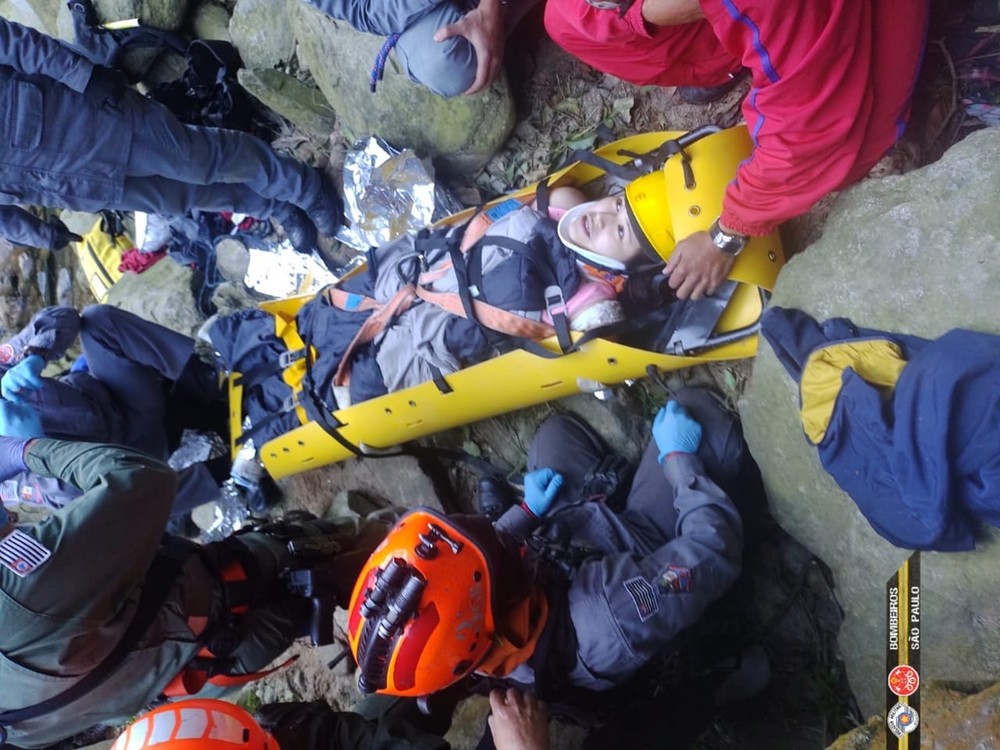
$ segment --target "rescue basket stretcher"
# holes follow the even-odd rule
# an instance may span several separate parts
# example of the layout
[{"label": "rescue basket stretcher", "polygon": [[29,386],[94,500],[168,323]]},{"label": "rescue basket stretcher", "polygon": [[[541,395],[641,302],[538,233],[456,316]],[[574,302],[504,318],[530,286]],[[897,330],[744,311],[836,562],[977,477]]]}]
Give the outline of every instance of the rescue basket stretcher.
[{"label": "rescue basket stretcher", "polygon": [[[765,237],[754,237],[736,259],[727,282],[713,297],[687,304],[663,351],[652,351],[601,337],[588,337],[579,349],[562,355],[556,335],[537,343],[555,355],[550,359],[519,348],[434,380],[328,412],[299,397],[306,368],[304,358],[290,358],[282,364],[281,377],[295,394],[285,408],[294,410],[301,425],[257,446],[257,454],[271,477],[278,479],[368,453],[376,453],[440,431],[578,393],[591,392],[648,375],[650,369],[670,371],[708,362],[752,357],[756,354],[759,320],[785,257],[776,231]],[[663,200],[664,222],[669,222],[670,240],[706,229],[721,211],[722,197],[740,162],[751,153],[750,137],[744,125],[729,129],[706,128],[691,132],[665,131],[631,136],[595,150],[592,158],[569,165],[546,178],[549,187],[569,186],[584,187],[621,165],[649,172],[662,166],[666,193]],[[292,352],[306,349],[294,325],[297,311],[315,295],[301,296],[262,303],[261,307],[273,316],[276,334]],[[227,376],[233,456],[241,447],[244,422],[241,377],[236,371]],[[535,184],[490,202],[486,208],[511,198],[530,200],[539,186]],[[438,225],[459,225],[474,215],[472,208],[443,219]],[[586,334],[574,331],[571,335],[575,343]]]}]

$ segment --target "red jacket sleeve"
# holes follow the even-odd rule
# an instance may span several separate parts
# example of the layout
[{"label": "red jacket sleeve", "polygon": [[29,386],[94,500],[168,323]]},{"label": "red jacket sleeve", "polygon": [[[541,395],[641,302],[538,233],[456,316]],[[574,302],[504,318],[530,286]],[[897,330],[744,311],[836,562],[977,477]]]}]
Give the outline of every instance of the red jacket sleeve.
[{"label": "red jacket sleeve", "polygon": [[853,0],[812,0],[808,2],[769,3],[740,0],[711,0],[702,4],[708,19],[724,47],[740,55],[744,65],[752,71],[753,85],[742,107],[755,146],[752,156],[741,166],[724,199],[722,223],[733,230],[758,236],[770,232],[781,221],[804,212],[819,198],[838,187],[853,168],[853,154],[857,152],[872,103],[868,82],[871,56],[870,3]]},{"label": "red jacket sleeve", "polygon": [[[755,145],[753,155],[743,163],[725,195],[721,223],[740,233],[764,235],[782,221],[805,212],[822,196],[862,177],[896,140],[920,59],[925,23],[924,0],[898,0],[892,10],[886,0],[815,0],[778,3],[759,0],[701,0],[704,13],[722,44],[752,72],[752,87],[742,109]],[[891,65],[882,60],[897,57]]]}]

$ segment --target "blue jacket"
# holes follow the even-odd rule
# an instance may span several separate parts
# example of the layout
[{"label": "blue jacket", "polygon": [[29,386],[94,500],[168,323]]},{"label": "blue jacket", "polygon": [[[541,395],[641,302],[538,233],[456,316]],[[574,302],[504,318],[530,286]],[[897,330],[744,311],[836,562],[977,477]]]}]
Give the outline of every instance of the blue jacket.
[{"label": "blue jacket", "polygon": [[[844,368],[825,434],[817,446],[823,466],[852,498],[875,530],[895,545],[906,548],[954,551],[974,548],[976,519],[1000,526],[1000,336],[955,329],[932,341],[916,337],[857,328],[847,319],[833,319],[820,324],[800,311],[771,308],[765,312],[761,331],[788,372],[800,382],[816,364],[815,353],[841,342],[887,341],[897,346],[904,363],[889,397],[851,368]],[[810,396],[802,390],[803,402]]]},{"label": "blue jacket", "polygon": [[5,228],[4,234],[21,244],[49,247],[51,228],[12,204],[63,207],[94,212],[121,202],[127,161],[131,148],[135,100],[143,97],[130,90],[112,95],[100,86],[89,86],[95,66],[88,59],[64,43],[0,17],[0,205],[0,227]]}]

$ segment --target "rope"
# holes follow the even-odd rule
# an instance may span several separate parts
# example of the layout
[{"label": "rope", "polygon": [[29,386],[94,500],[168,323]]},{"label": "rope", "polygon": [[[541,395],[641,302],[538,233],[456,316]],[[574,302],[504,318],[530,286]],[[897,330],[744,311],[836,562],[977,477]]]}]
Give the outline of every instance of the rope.
[{"label": "rope", "polygon": [[376,92],[377,83],[383,79],[385,65],[389,54],[400,38],[400,33],[393,33],[388,36],[376,56],[376,58],[371,70],[369,84],[372,95]]}]

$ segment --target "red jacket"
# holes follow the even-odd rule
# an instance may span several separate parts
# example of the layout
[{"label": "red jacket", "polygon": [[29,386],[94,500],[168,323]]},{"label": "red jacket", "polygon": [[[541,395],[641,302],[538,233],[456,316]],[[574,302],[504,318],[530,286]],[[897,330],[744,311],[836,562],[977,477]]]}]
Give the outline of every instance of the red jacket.
[{"label": "red jacket", "polygon": [[642,0],[636,0],[625,16],[592,8],[583,0],[548,0],[544,20],[550,36],[568,51],[597,68],[637,84],[714,86],[742,65],[752,72],[752,87],[742,106],[755,146],[752,157],[742,164],[725,197],[721,223],[736,231],[756,235],[766,234],[781,222],[805,212],[822,196],[862,178],[900,136],[909,113],[909,100],[922,56],[928,8],[925,0],[699,0],[705,21],[669,27],[649,27],[641,17]]}]

